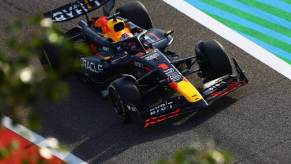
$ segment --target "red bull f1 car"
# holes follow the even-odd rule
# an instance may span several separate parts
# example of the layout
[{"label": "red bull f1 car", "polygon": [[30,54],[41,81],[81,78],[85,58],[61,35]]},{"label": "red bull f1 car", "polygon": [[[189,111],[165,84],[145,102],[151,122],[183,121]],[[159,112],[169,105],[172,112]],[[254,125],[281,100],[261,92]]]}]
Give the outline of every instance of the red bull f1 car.
[{"label": "red bull f1 car", "polygon": [[[147,127],[186,113],[196,112],[207,107],[215,101],[242,86],[248,83],[247,79],[236,60],[228,56],[221,44],[214,40],[202,40],[197,43],[195,47],[195,55],[183,58],[167,49],[173,41],[172,35],[173,31],[166,31],[153,27],[151,19],[144,5],[137,1],[127,3],[116,9],[115,13],[110,14],[114,6],[114,0],[80,0],[45,13],[45,17],[49,17],[55,22],[64,22],[78,17],[82,15],[86,15],[86,20],[81,20],[77,26],[64,33],[72,42],[84,42],[90,47],[92,56],[79,56],[80,62],[82,66],[82,76],[84,80],[98,86],[102,95],[107,97],[112,101],[114,112],[125,122],[133,118],[138,118],[137,120],[141,121],[144,127]],[[187,78],[187,76],[197,73],[204,85],[198,87],[193,85]],[[53,66],[58,62],[55,57],[56,54],[50,53],[48,48],[44,48],[46,57],[49,63]],[[105,15],[89,19],[88,13],[102,6]]]}]

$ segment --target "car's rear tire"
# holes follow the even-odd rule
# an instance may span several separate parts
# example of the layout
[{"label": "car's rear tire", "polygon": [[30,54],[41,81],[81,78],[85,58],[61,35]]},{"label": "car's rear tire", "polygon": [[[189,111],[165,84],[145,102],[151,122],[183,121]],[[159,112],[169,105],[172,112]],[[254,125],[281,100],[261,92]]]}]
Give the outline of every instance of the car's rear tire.
[{"label": "car's rear tire", "polygon": [[52,44],[48,43],[46,44],[45,44],[42,50],[42,55],[41,53],[40,59],[41,63],[45,69],[46,70],[50,69],[56,71],[54,70],[58,70],[60,67],[60,62],[58,56],[58,47],[57,47]]},{"label": "car's rear tire", "polygon": [[130,111],[134,112],[134,110],[138,110],[137,107],[140,104],[141,100],[141,94],[137,86],[134,81],[135,80],[128,77],[122,77],[120,78],[115,80],[108,86],[109,97],[113,105],[113,108],[115,112],[121,120],[125,123],[130,121],[129,111],[130,113]]},{"label": "car's rear tire", "polygon": [[64,33],[66,34],[64,34],[67,39],[73,42],[77,41],[81,41],[83,40],[82,29],[79,27],[75,27],[71,29],[66,32]]},{"label": "car's rear tire", "polygon": [[121,17],[125,18],[129,20],[134,23],[140,27],[145,29],[149,29],[152,28],[152,22],[151,18],[148,13],[147,9],[145,7],[142,3],[138,1],[133,1],[135,2],[130,2],[125,4],[116,10],[116,12],[119,12]]},{"label": "car's rear tire", "polygon": [[[47,41],[43,46],[42,49],[42,53],[40,57],[40,61],[43,66],[46,70],[49,69],[56,71],[60,70],[62,62],[67,62],[68,58],[65,58],[62,50],[63,49],[62,45],[59,45],[51,43]],[[62,34],[64,35],[63,36],[71,42],[82,42],[83,40],[82,33],[82,29],[78,27],[75,27]],[[64,52],[66,52],[69,53],[65,56],[70,57],[76,57],[78,56],[74,54],[76,54],[79,52],[75,52],[73,53],[68,50]],[[72,58],[68,59],[71,60],[71,59]]]},{"label": "car's rear tire", "polygon": [[210,40],[208,41],[199,41],[195,48],[195,51],[198,63],[200,67],[201,72],[200,75],[201,77],[205,78],[206,83],[207,82],[232,73],[232,66],[229,58],[224,49],[224,48],[218,41],[214,40]]}]

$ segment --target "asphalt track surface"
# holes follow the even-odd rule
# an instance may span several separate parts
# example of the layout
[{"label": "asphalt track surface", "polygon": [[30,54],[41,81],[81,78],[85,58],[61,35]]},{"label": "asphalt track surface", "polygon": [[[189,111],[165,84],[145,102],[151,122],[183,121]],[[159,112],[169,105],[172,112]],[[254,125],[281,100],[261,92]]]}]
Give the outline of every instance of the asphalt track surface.
[{"label": "asphalt track surface", "polygon": [[[194,142],[204,142],[210,139],[215,140],[221,148],[225,149],[232,153],[235,163],[291,163],[291,81],[282,76],[225,40],[200,25],[159,0],[142,0],[151,14],[155,26],[165,29],[174,29],[175,43],[170,49],[184,56],[190,56],[193,52],[194,43],[201,39],[216,39],[224,45],[228,53],[239,61],[250,81],[248,85],[222,99],[204,112],[191,118],[181,125],[168,124],[148,129],[141,128],[135,124],[124,125],[116,118],[109,102],[101,99],[94,90],[83,85],[73,77],[68,79],[71,90],[70,96],[65,100],[56,104],[41,104],[39,108],[43,125],[42,136],[53,136],[59,139],[62,143],[67,144],[74,154],[91,163],[151,163],[161,158],[170,156],[175,150],[189,145]],[[17,18],[24,18],[33,14],[51,9],[66,3],[68,0],[61,1],[57,0],[2,0],[0,4],[0,40],[6,37],[4,28],[10,20]],[[75,25],[77,20],[61,25],[62,28],[69,28]],[[120,0],[120,4],[126,0]]]}]

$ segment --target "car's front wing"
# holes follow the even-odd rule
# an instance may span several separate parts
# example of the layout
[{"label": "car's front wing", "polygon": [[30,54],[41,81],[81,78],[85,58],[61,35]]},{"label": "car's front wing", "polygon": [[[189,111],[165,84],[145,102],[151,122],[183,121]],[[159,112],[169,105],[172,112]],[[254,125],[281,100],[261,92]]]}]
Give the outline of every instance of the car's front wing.
[{"label": "car's front wing", "polygon": [[179,96],[171,98],[157,105],[151,107],[145,110],[141,114],[142,118],[144,121],[144,126],[145,128],[159,123],[182,114],[193,112],[197,112],[201,109],[205,108],[215,101],[233,91],[248,83],[248,80],[239,66],[235,60],[233,60],[234,66],[234,71],[232,75],[227,75],[217,79],[209,82],[204,85],[200,92],[206,101],[207,101],[208,105],[207,106],[203,100],[194,103],[190,103],[186,101],[184,97]]}]

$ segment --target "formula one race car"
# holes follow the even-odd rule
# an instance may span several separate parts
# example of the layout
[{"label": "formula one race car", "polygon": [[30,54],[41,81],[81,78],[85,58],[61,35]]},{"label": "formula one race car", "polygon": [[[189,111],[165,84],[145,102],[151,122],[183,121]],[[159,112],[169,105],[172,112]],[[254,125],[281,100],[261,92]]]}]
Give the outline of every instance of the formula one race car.
[{"label": "formula one race car", "polygon": [[[71,40],[75,42],[84,42],[91,48],[92,56],[80,56],[80,63],[83,69],[82,72],[83,79],[101,88],[100,90],[103,96],[107,96],[112,102],[114,109],[117,114],[124,122],[130,119],[140,120],[145,128],[166,120],[186,113],[195,112],[207,107],[213,102],[240,87],[248,83],[248,81],[235,59],[228,57],[223,48],[216,40],[203,41],[199,41],[196,45],[195,49],[196,55],[184,58],[179,57],[176,53],[167,50],[174,38],[171,35],[174,31],[165,31],[157,28],[153,28],[151,19],[145,7],[139,2],[130,2],[117,9],[115,13],[110,15],[114,5],[114,0],[77,0],[79,1],[64,6],[44,14],[56,22],[63,22],[77,17],[82,15],[86,15],[87,21],[81,20],[78,25],[64,34]],[[204,83],[199,87],[195,87],[186,77],[196,72]],[[103,6],[104,16],[89,19],[87,13],[100,7]],[[54,54],[50,53],[49,48],[45,49],[46,58],[51,65],[57,62]]]}]

